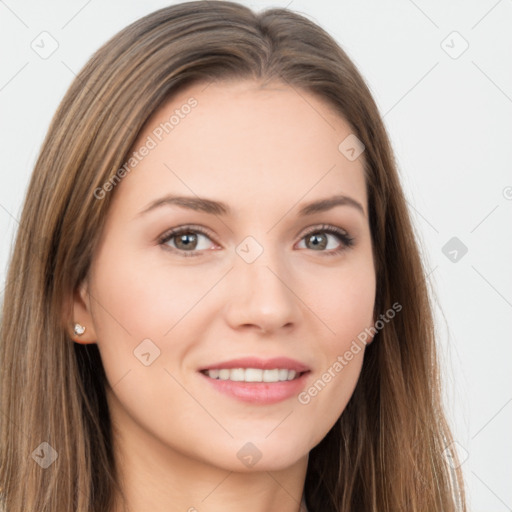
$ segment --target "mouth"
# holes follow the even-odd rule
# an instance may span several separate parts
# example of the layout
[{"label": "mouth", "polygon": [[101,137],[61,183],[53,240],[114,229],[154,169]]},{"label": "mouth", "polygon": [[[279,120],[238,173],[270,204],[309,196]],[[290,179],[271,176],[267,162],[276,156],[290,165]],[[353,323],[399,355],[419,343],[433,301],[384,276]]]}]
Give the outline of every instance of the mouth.
[{"label": "mouth", "polygon": [[272,383],[290,381],[299,378],[308,371],[299,372],[283,368],[266,369],[256,368],[235,368],[231,369],[225,368],[218,368],[216,369],[202,370],[201,373],[213,379],[226,381],[227,380],[236,382],[259,383],[257,382]]},{"label": "mouth", "polygon": [[272,404],[292,398],[297,395],[306,384],[307,375],[311,373],[310,368],[295,360],[284,357],[280,357],[264,360],[253,357],[247,357],[234,360],[215,363],[207,367],[200,368],[199,372],[212,388],[239,401],[262,405]]}]

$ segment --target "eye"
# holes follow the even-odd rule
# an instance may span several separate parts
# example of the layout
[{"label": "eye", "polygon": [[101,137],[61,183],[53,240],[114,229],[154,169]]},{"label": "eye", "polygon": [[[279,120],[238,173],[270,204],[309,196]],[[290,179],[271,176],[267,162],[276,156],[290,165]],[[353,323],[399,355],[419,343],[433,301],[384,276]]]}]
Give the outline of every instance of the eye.
[{"label": "eye", "polygon": [[[209,243],[205,240],[212,242],[212,237],[208,230],[200,226],[187,225],[171,229],[166,232],[159,238],[158,243],[166,249],[177,253],[181,256],[189,257],[201,255],[201,251],[213,249]],[[326,256],[339,254],[343,251],[353,246],[354,240],[346,231],[335,226],[327,225],[311,227],[302,238],[301,241],[305,240],[305,248],[313,250],[317,252],[323,252]],[[329,247],[331,239],[338,239],[339,247],[334,243],[334,247]]]},{"label": "eye", "polygon": [[168,231],[162,235],[158,241],[159,244],[172,251],[177,252],[186,257],[200,255],[199,251],[206,250],[210,248],[208,243],[201,243],[201,239],[211,240],[209,232],[200,226],[182,226]]},{"label": "eye", "polygon": [[[319,252],[325,252],[325,255],[336,255],[349,248],[354,245],[354,239],[345,231],[335,226],[327,225],[323,225],[314,227],[308,230],[301,240],[305,240],[306,248]],[[329,247],[330,238],[337,238],[341,245],[340,247],[330,247],[331,250],[325,251],[323,250]]]}]

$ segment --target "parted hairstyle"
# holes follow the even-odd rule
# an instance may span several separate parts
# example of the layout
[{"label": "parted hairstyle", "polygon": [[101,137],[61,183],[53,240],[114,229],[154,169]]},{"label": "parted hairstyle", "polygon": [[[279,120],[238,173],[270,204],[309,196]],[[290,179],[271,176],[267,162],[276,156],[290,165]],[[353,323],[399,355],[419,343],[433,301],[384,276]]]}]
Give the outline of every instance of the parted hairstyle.
[{"label": "parted hairstyle", "polygon": [[[70,298],[86,277],[115,189],[99,201],[94,192],[115,176],[150,115],[177,92],[194,83],[229,80],[276,81],[326,100],[364,144],[363,161],[376,275],[375,319],[397,301],[403,308],[367,346],[360,378],[348,405],[327,435],[310,452],[305,484],[305,499],[310,512],[452,512],[466,510],[461,472],[454,452],[448,465],[442,452],[449,450],[452,438],[442,405],[432,305],[418,242],[409,214],[388,136],[370,91],[354,64],[331,36],[305,16],[277,7],[257,13],[242,5],[226,1],[199,1],[176,4],[153,12],[126,27],[96,51],[72,83],[53,118],[30,179],[7,275],[0,331],[0,429],[0,495],[8,512],[104,512],[111,509],[119,484],[113,452],[112,431],[105,393],[107,382],[96,344],[84,345],[72,342],[69,327],[73,323]],[[45,470],[30,455],[44,441],[58,451],[58,458]]]}]

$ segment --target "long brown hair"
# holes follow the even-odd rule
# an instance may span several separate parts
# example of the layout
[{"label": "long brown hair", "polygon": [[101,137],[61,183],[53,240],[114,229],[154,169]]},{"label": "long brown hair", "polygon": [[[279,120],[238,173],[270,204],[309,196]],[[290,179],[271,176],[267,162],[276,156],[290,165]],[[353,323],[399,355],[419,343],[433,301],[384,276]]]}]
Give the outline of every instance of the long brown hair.
[{"label": "long brown hair", "polygon": [[[466,510],[460,470],[452,470],[442,454],[453,442],[442,408],[431,303],[424,270],[388,138],[377,108],[367,86],[348,56],[324,30],[303,16],[286,9],[270,9],[257,14],[237,3],[201,1],[174,5],[155,12],[128,26],[99,49],[76,77],[53,118],[30,181],[7,278],[0,336],[1,378],[1,448],[0,489],[8,512],[105,511],[111,509],[118,486],[112,447],[112,435],[105,395],[106,381],[96,344],[82,345],[70,341],[71,308],[68,301],[86,275],[115,190],[99,201],[93,192],[117,174],[148,117],[174,93],[192,83],[238,79],[278,81],[326,100],[348,123],[365,146],[364,161],[371,233],[377,273],[376,318],[397,302],[404,307],[398,316],[377,334],[366,350],[362,372],[351,401],[329,433],[310,453],[305,485],[306,503],[312,512],[422,512]],[[50,446],[59,456],[44,470],[34,457],[52,454]],[[451,454],[452,467],[457,467],[455,453]]]}]

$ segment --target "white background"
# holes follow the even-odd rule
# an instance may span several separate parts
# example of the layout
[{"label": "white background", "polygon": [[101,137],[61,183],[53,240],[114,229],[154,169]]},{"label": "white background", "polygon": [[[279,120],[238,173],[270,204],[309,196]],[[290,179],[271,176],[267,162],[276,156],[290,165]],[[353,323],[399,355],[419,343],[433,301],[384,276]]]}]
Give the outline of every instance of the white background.
[{"label": "white background", "polygon": [[[377,101],[393,143],[403,183],[417,229],[436,302],[436,312],[448,412],[462,456],[471,508],[474,512],[512,511],[512,273],[510,269],[512,258],[512,1],[487,0],[478,2],[409,0],[348,2],[285,0],[244,3],[257,11],[268,6],[287,7],[306,15],[332,34],[358,66]],[[120,29],[145,14],[170,4],[159,0],[144,1],[54,0],[48,2],[0,0],[0,188],[0,297],[2,301],[6,269],[24,195],[35,160],[52,115],[73,78],[93,52]],[[58,42],[58,49],[45,60],[30,47],[45,30]],[[454,263],[441,250],[451,237],[457,237],[469,250]]]}]

